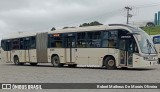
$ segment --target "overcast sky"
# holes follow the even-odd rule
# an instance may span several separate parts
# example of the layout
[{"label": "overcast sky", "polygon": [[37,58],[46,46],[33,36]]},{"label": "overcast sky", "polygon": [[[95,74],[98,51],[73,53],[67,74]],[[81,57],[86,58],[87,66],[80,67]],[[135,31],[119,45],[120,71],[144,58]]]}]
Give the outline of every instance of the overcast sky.
[{"label": "overcast sky", "polygon": [[[0,0],[0,36],[4,35],[5,34],[16,32],[27,31],[48,31],[53,27],[58,28],[56,29],[62,28],[66,26],[77,26],[85,22],[89,22],[97,20],[98,21],[104,24],[115,23],[125,23],[126,21],[126,12],[124,8],[125,6],[129,6],[133,7],[133,9],[131,13],[134,15],[131,19],[130,21],[152,21],[154,18],[154,13],[159,11],[160,9],[160,1],[158,0]],[[151,7],[146,7],[146,6],[150,6]],[[137,7],[142,6],[139,8]]]}]

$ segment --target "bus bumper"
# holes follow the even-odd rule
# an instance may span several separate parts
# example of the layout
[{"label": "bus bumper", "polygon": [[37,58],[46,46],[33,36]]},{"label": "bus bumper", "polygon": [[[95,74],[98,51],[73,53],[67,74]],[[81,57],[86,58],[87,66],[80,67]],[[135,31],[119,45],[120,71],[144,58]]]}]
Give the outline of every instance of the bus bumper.
[{"label": "bus bumper", "polygon": [[156,56],[151,57],[154,59],[150,60],[148,58],[148,60],[144,57],[142,57],[138,55],[133,55],[133,67],[145,67],[154,66],[158,65],[158,57]]}]

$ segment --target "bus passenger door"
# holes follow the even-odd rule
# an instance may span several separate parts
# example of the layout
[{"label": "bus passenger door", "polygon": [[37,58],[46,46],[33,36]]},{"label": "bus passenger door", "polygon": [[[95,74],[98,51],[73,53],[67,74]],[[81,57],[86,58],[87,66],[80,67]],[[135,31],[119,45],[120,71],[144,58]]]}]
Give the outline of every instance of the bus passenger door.
[{"label": "bus passenger door", "polygon": [[120,39],[119,47],[120,51],[120,63],[119,63],[121,67],[132,66],[132,60],[133,52],[133,48],[134,40],[132,39],[128,36],[125,36],[130,38],[128,38]]},{"label": "bus passenger door", "polygon": [[126,66],[126,40],[125,39],[121,39],[119,44],[120,54],[120,63],[119,61],[120,66]]},{"label": "bus passenger door", "polygon": [[30,62],[30,51],[29,50],[30,46],[29,48],[30,44],[30,38],[28,37],[29,38],[24,38],[24,51],[25,49],[24,54],[25,62]]},{"label": "bus passenger door", "polygon": [[66,46],[65,51],[65,58],[67,63],[75,63],[75,36],[67,36],[66,38],[65,36],[65,41],[66,45],[65,48]]},{"label": "bus passenger door", "polygon": [[127,66],[128,66],[132,67],[133,65],[133,53],[136,42],[135,43],[134,39],[128,39],[127,46]]}]

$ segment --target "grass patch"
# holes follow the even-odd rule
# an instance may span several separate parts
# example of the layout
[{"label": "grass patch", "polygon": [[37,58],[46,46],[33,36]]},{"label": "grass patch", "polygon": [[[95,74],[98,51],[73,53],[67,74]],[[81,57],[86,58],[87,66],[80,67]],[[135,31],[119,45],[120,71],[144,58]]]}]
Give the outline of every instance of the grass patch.
[{"label": "grass patch", "polygon": [[160,34],[160,26],[157,26],[153,27],[147,27],[141,28],[150,35],[155,35]]}]

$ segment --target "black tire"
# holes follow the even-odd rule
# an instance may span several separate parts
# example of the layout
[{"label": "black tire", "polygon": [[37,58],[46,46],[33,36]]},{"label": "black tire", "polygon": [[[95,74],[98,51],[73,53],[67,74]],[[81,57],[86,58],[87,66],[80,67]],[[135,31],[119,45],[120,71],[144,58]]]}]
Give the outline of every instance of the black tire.
[{"label": "black tire", "polygon": [[19,60],[18,56],[15,56],[14,59],[14,64],[17,65],[24,65],[24,63],[20,63]]},{"label": "black tire", "polygon": [[112,57],[107,57],[106,59],[105,57],[104,63],[106,68],[110,70],[116,69],[116,63],[114,58]]},{"label": "black tire", "polygon": [[24,63],[19,63],[19,65],[24,65]]},{"label": "black tire", "polygon": [[36,66],[38,64],[36,63],[30,63],[31,66]]},{"label": "black tire", "polygon": [[60,60],[58,56],[54,56],[51,58],[51,62],[54,67],[62,67],[64,65],[60,63]]},{"label": "black tire", "polygon": [[121,67],[121,69],[128,69],[128,67]]},{"label": "black tire", "polygon": [[72,68],[77,66],[77,64],[71,64],[67,66],[71,67],[72,67]]}]

